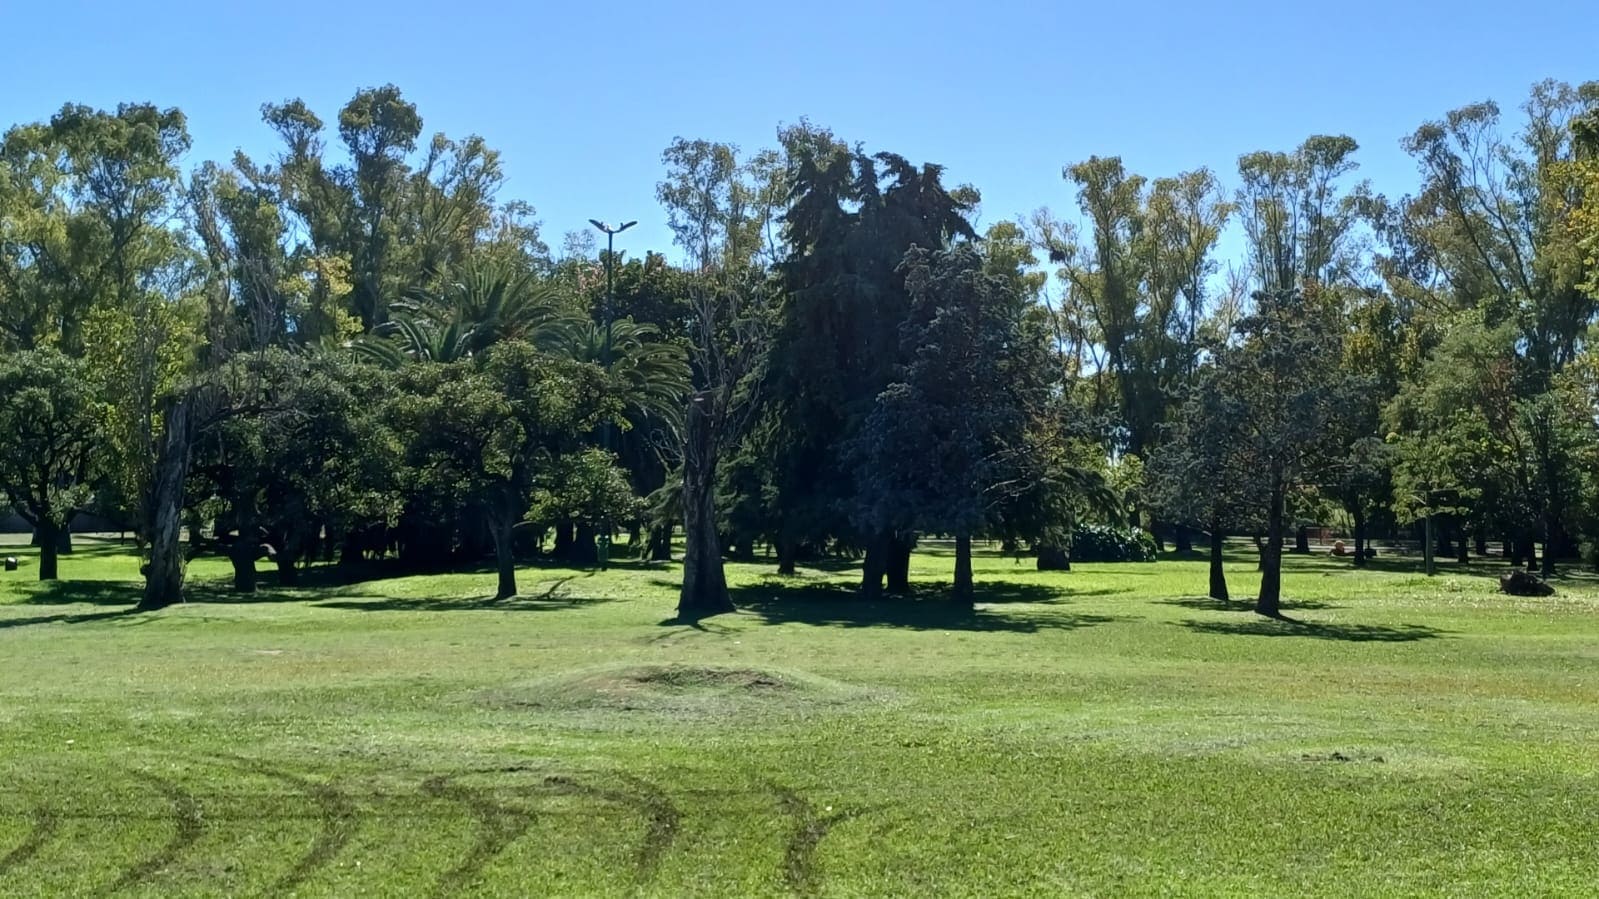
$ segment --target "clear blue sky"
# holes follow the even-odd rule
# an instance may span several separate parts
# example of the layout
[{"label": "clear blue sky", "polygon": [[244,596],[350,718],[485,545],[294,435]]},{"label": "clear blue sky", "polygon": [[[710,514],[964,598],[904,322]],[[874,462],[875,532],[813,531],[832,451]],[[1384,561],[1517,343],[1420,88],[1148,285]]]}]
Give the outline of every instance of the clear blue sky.
[{"label": "clear blue sky", "polygon": [[1423,121],[1468,102],[1491,97],[1511,111],[1536,79],[1599,79],[1599,3],[1373,2],[1121,2],[1090,4],[1020,0],[974,3],[760,2],[342,2],[33,2],[0,0],[6,50],[0,79],[0,125],[46,118],[67,100],[107,107],[128,99],[182,107],[194,137],[192,162],[275,149],[257,114],[261,103],[299,96],[328,121],[358,87],[394,82],[419,106],[427,132],[479,133],[504,154],[507,196],[534,203],[551,247],[591,217],[641,220],[618,244],[632,253],[669,248],[670,236],[654,196],[660,152],[675,135],[732,141],[747,149],[772,144],[776,125],[806,116],[851,141],[946,165],[950,183],[970,182],[982,189],[984,224],[1046,205],[1064,213],[1073,207],[1060,167],[1093,154],[1121,154],[1131,169],[1155,177],[1207,164],[1232,183],[1240,152],[1290,148],[1311,133],[1348,133],[1361,143],[1362,173],[1390,195],[1411,189],[1415,168],[1397,142]]}]

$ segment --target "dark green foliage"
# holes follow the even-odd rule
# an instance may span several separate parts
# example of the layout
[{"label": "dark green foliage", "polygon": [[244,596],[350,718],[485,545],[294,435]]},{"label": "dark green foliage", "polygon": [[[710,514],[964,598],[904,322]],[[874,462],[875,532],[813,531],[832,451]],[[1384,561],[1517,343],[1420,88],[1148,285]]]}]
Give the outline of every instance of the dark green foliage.
[{"label": "dark green foliage", "polygon": [[1074,529],[1071,539],[1070,553],[1072,562],[1150,562],[1158,559],[1158,550],[1153,536],[1140,528],[1118,528],[1105,525],[1087,524]]}]

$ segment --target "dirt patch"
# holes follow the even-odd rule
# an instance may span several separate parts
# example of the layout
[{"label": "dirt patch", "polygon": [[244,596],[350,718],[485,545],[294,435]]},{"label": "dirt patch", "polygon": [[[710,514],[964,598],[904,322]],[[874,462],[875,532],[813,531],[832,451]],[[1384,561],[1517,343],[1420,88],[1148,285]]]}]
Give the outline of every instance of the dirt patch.
[{"label": "dirt patch", "polygon": [[854,704],[884,701],[883,693],[799,672],[735,667],[699,666],[675,664],[590,669],[474,694],[475,701],[491,707],[553,712],[620,712],[640,714],[656,713],[689,718],[705,715],[798,713],[819,707],[840,708]]}]

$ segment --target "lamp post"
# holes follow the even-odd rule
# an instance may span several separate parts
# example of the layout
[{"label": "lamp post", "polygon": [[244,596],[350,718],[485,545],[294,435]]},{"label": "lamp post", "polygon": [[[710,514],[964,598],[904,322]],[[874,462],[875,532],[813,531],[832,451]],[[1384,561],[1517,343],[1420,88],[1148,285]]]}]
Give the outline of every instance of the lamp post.
[{"label": "lamp post", "polygon": [[[605,262],[606,278],[606,296],[603,313],[604,329],[602,364],[608,374],[612,364],[612,326],[614,318],[614,236],[637,224],[637,221],[628,221],[614,228],[596,219],[590,219],[590,224],[607,235],[607,250]],[[608,566],[611,544],[612,524],[607,510],[597,549],[598,561],[602,569]],[[602,430],[602,448],[607,452],[612,452],[612,423],[607,419]]]}]

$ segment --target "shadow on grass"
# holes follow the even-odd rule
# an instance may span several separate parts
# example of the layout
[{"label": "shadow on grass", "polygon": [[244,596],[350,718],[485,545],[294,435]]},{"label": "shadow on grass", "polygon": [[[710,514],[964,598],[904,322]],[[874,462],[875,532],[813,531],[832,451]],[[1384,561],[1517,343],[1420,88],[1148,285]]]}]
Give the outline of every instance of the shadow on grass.
[{"label": "shadow on grass", "polygon": [[1280,618],[1257,617],[1247,621],[1211,621],[1189,620],[1172,623],[1195,632],[1243,636],[1284,637],[1299,637],[1348,642],[1402,643],[1444,637],[1450,632],[1424,625],[1405,624],[1392,626],[1305,621],[1284,616]]},{"label": "shadow on grass", "polygon": [[37,605],[58,605],[85,604],[103,606],[131,606],[137,603],[142,595],[142,584],[130,581],[74,580],[58,580],[19,585],[15,588],[22,597],[18,604]]},{"label": "shadow on grass", "polygon": [[373,597],[364,600],[358,598],[313,602],[318,607],[358,611],[440,612],[481,610],[492,611],[554,611],[615,601],[607,597],[576,597],[562,592],[562,588],[574,578],[570,577],[551,582],[540,594],[526,594],[505,598],[490,597],[434,598]]},{"label": "shadow on grass", "polygon": [[[731,598],[740,609],[756,615],[769,624],[797,623],[838,627],[894,627],[921,630],[952,630],[1030,633],[1048,630],[1071,630],[1115,621],[1109,616],[1043,609],[1012,610],[964,609],[949,600],[947,586],[916,585],[910,595],[863,601],[853,585],[842,583],[792,584],[774,579],[730,589]],[[977,606],[1011,603],[1051,604],[1065,598],[1061,591],[1038,585],[997,581],[978,585],[975,598]],[[685,624],[679,619],[662,623]]]},{"label": "shadow on grass", "polygon": [[[1217,611],[1253,612],[1255,603],[1251,600],[1237,600],[1221,601],[1209,597],[1189,596],[1154,600],[1158,604],[1169,605],[1198,610]],[[1282,608],[1292,610],[1326,610],[1342,608],[1340,604],[1304,599],[1282,600]]]},{"label": "shadow on grass", "polygon": [[75,614],[55,614],[8,618],[0,618],[0,630],[40,625],[57,624],[75,624],[118,619],[140,614],[132,607],[111,611]]}]

